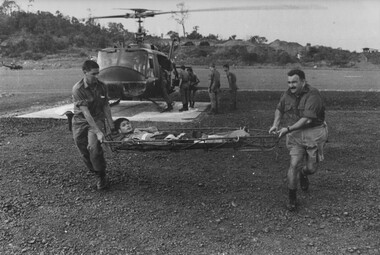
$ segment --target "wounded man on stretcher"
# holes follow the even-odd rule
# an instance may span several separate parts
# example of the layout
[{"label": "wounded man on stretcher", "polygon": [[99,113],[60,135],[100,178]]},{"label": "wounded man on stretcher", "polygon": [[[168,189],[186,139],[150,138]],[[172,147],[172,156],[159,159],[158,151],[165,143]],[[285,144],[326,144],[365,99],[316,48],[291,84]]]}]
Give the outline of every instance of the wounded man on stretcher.
[{"label": "wounded man on stretcher", "polygon": [[192,131],[191,133],[175,132],[163,132],[159,131],[157,127],[153,126],[146,128],[134,128],[130,122],[127,118],[120,118],[114,121],[115,128],[118,132],[118,134],[112,137],[114,141],[121,141],[125,142],[132,141],[145,141],[164,140],[168,141],[173,140],[203,140],[208,143],[214,143],[223,142],[223,138],[249,137],[251,135],[244,129],[240,129],[226,132],[222,132],[214,134],[208,134],[198,131]]}]

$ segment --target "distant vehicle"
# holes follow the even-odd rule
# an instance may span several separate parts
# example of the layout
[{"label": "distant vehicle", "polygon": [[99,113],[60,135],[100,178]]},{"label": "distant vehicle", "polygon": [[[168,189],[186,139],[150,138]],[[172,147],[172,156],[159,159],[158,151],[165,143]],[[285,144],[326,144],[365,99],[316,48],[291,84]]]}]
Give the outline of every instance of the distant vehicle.
[{"label": "distant vehicle", "polygon": [[16,65],[15,63],[11,63],[10,65],[4,64],[4,62],[2,62],[2,65],[11,69],[12,70],[19,70],[24,68],[20,65]]}]

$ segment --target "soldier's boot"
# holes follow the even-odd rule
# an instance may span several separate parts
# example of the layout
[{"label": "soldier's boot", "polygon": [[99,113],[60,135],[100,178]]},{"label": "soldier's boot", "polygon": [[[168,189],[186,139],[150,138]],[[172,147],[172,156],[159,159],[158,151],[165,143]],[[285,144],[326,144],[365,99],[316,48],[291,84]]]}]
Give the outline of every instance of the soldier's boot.
[{"label": "soldier's boot", "polygon": [[289,201],[287,205],[287,209],[292,212],[296,211],[297,207],[297,200],[296,195],[297,189],[289,189]]},{"label": "soldier's boot", "polygon": [[183,107],[180,109],[179,110],[180,112],[187,111],[188,111],[188,104],[183,104]]},{"label": "soldier's boot", "polygon": [[300,186],[303,191],[307,191],[309,187],[309,180],[307,175],[303,173],[303,168],[300,173]]}]

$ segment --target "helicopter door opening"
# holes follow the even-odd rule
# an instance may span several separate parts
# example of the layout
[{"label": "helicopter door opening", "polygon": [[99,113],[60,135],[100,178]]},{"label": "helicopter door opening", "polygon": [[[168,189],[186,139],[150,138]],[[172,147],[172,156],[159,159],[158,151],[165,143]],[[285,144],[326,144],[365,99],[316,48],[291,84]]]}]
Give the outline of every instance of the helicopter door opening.
[{"label": "helicopter door opening", "polygon": [[147,75],[148,78],[153,78],[155,77],[154,72],[154,66],[153,59],[153,55],[151,55],[149,54],[148,64]]}]

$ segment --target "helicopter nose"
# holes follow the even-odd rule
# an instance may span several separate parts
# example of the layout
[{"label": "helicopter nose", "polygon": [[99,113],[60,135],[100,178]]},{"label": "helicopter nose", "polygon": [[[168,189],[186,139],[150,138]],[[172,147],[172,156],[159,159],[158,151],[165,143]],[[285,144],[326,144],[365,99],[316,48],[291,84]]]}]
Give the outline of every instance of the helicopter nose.
[{"label": "helicopter nose", "polygon": [[147,86],[147,82],[145,76],[141,73],[131,68],[118,66],[109,67],[101,70],[98,79],[105,83],[108,87],[109,94],[112,96],[113,94],[117,95],[122,98],[131,97],[136,97],[142,95],[145,91]]},{"label": "helicopter nose", "polygon": [[98,78],[102,80],[103,81],[120,81],[118,82],[127,81],[144,81],[145,79],[144,75],[141,73],[131,68],[119,66],[113,66],[104,69],[100,71]]}]

